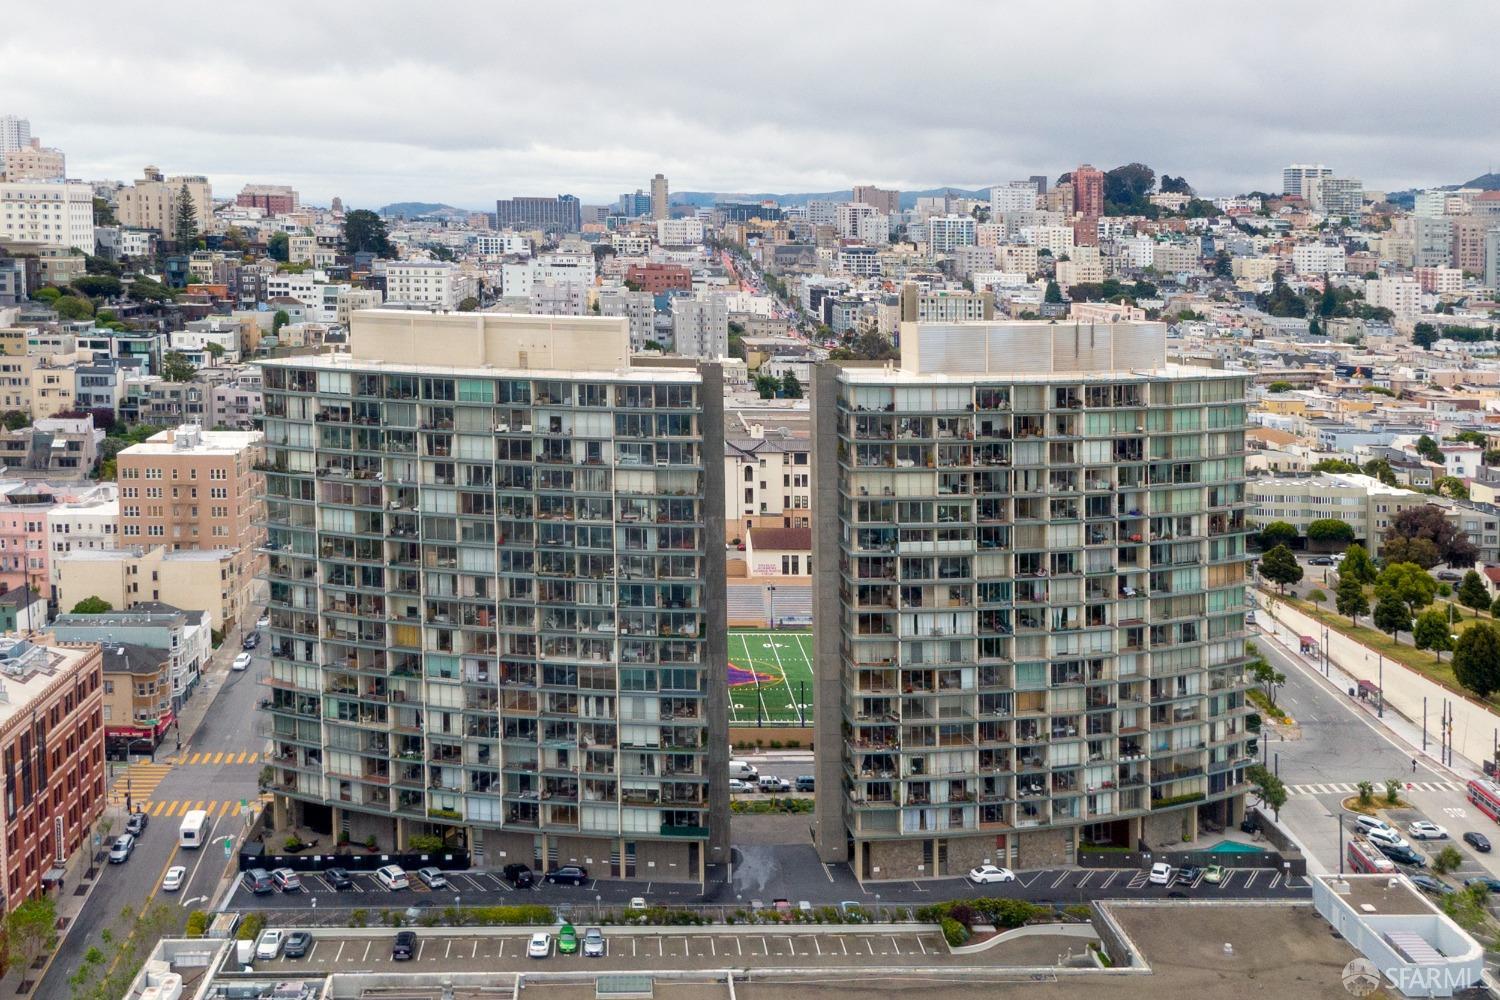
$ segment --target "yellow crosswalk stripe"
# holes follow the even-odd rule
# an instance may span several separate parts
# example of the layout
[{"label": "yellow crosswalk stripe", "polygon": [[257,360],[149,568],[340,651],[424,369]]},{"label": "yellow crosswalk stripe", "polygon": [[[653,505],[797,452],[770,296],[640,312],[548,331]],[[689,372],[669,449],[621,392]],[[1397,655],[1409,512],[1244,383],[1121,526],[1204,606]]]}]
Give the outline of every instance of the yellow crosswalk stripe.
[{"label": "yellow crosswalk stripe", "polygon": [[213,755],[212,764],[219,764],[223,762],[224,753],[220,752]]}]

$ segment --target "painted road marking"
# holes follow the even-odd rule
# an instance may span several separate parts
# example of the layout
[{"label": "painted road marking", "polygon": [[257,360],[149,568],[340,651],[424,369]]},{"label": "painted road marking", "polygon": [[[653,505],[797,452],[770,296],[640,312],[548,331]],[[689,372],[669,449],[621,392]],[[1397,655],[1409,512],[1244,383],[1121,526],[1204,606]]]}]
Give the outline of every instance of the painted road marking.
[{"label": "painted road marking", "polygon": [[1060,873],[1050,886],[1053,888],[1057,888],[1072,875],[1072,872],[1064,870]]}]

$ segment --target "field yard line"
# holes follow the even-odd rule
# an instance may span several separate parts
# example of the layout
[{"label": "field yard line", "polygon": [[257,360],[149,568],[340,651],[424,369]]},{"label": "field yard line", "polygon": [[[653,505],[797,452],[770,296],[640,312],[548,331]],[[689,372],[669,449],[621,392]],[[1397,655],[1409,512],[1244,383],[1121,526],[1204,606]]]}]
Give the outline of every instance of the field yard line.
[{"label": "field yard line", "polygon": [[[739,722],[737,710],[734,706],[735,687],[728,687],[728,693],[729,713],[731,717],[731,722]],[[739,633],[730,632],[728,636],[729,641],[727,645],[730,663],[735,658],[732,649],[732,644],[735,639],[739,637]],[[742,648],[745,646],[742,639]]]},{"label": "field yard line", "polygon": [[811,641],[812,635],[805,636],[798,634],[793,636],[797,641],[798,647],[808,676],[806,681],[810,685],[814,685],[816,681],[814,669],[814,656],[803,643],[804,637]]},{"label": "field yard line", "polygon": [[779,656],[779,651],[775,633],[768,633],[770,644],[783,685],[787,688],[789,702],[795,710],[799,724],[804,724],[803,711],[794,693],[791,688]]}]

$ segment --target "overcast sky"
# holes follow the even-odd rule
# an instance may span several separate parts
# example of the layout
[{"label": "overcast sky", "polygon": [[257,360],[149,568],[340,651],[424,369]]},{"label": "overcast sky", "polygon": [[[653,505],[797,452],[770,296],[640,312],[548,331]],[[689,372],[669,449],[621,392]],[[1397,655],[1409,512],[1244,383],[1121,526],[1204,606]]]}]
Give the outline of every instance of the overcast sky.
[{"label": "overcast sky", "polygon": [[664,171],[674,190],[823,191],[869,182],[910,190],[944,185],[975,187],[1090,162],[1104,168],[1136,160],[1187,179],[1206,195],[1277,189],[1286,162],[1322,162],[1379,190],[1459,182],[1500,165],[1500,61],[1495,54],[1493,2],[1335,4],[1327,0],[1243,4],[1094,0],[913,3],[754,0],[615,3],[425,2],[181,4],[168,0],[128,13],[129,4],[86,0],[69,5],[64,23],[14,10],[0,34],[0,111],[29,117],[35,135],[67,152],[70,177],[132,180],[148,162],[170,173],[206,173],[221,197],[248,181],[292,184],[313,204],[340,195],[351,208],[417,199],[492,210],[495,197],[573,192],[589,204],[609,201]]}]

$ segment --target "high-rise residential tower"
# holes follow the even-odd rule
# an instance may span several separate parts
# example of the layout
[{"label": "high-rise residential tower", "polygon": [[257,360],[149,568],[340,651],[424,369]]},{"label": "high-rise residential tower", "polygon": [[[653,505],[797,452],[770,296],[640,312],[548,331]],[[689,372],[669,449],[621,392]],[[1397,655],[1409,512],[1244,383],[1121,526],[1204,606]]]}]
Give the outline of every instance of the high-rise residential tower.
[{"label": "high-rise residential tower", "polygon": [[1074,201],[1073,209],[1077,213],[1087,217],[1096,218],[1103,214],[1104,206],[1104,172],[1090,165],[1085,164],[1075,169],[1072,173],[1071,181]]},{"label": "high-rise residential tower", "polygon": [[8,153],[20,150],[29,145],[31,138],[31,127],[28,119],[9,114],[0,115],[0,158]]},{"label": "high-rise residential tower", "polygon": [[820,364],[813,387],[816,641],[817,849],[825,862],[849,861],[860,880],[956,875],[984,862],[1027,868],[1072,862],[1081,843],[1166,846],[1196,832],[1199,822],[1239,823],[1249,759],[1245,693],[1246,550],[1244,452],[1245,376],[1168,366],[1161,323],[902,323],[900,363]]},{"label": "high-rise residential tower", "polygon": [[350,353],[265,363],[271,699],[267,713],[276,819],[403,847],[414,833],[439,833],[475,852],[476,864],[584,865],[592,875],[699,881],[708,865],[728,862],[722,379],[718,366],[673,358],[643,367],[631,362],[627,319],[370,310],[353,314]]},{"label": "high-rise residential tower", "polygon": [[668,180],[663,174],[659,173],[652,178],[650,195],[651,207],[651,216],[653,220],[664,220],[670,218]]}]

